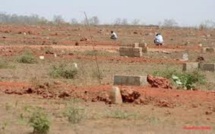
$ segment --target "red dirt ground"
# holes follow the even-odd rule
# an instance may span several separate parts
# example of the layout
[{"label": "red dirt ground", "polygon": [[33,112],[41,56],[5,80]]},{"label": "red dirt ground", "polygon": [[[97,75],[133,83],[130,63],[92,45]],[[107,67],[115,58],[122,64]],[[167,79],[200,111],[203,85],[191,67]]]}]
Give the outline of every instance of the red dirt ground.
[{"label": "red dirt ground", "polygon": [[[6,26],[8,25],[0,27],[0,32],[3,34],[1,39],[9,45],[0,46],[0,55],[5,56],[11,56],[19,54],[26,49],[30,49],[35,52],[36,55],[45,55],[40,50],[51,47],[52,49],[59,50],[74,50],[78,51],[95,50],[104,51],[117,52],[121,44],[120,42],[104,41],[91,41],[83,36],[88,36],[83,34],[82,33],[82,38],[78,35],[79,41],[70,40],[58,41],[59,45],[50,45],[54,42],[50,42],[50,40],[44,37],[42,31],[49,29],[50,32],[45,36],[48,36],[58,38],[66,38],[72,36],[70,33],[62,32],[62,31],[67,29],[71,31],[75,32],[79,31],[81,33],[85,31],[80,28],[71,29],[66,27],[47,27],[43,26],[33,27],[25,26],[24,28],[21,26]],[[194,105],[191,103],[205,103],[214,104],[215,98],[214,92],[198,91],[181,91],[173,89],[169,90],[157,88],[143,87],[129,87],[140,92],[141,96],[146,95],[151,98],[157,102],[160,100],[170,101],[174,105],[179,104],[183,104]],[[168,63],[181,64],[184,62],[174,59],[156,59],[141,57],[143,58],[129,58],[117,56],[118,57],[108,56],[99,56],[96,60],[107,61],[112,61],[128,63],[138,62],[139,63],[143,62],[154,63]],[[162,51],[166,52],[179,51],[190,50],[199,52],[202,48],[198,46],[182,46],[178,45],[172,46],[168,45],[160,47],[149,45],[149,51]],[[3,90],[5,89],[12,90],[16,87],[16,88],[26,90],[26,87],[30,87],[28,83],[19,83],[1,82],[0,85]],[[106,90],[110,89],[111,85],[104,85],[97,87],[86,87],[86,89],[77,89],[81,91],[83,90],[87,92],[94,92]],[[90,56],[80,56],[67,54],[62,56],[62,58],[74,58],[93,60],[96,57]],[[196,35],[202,36],[206,34],[205,32],[200,32]],[[91,30],[92,33],[96,32],[101,33],[101,30],[97,32],[97,30]],[[78,45],[70,45],[76,43],[74,42],[78,42]],[[17,38],[11,38],[15,35],[17,35]],[[47,58],[51,54],[45,54]],[[82,39],[86,39],[83,42]],[[22,45],[26,43],[28,45]],[[166,34],[171,34],[167,32]],[[93,97],[87,96],[89,98]],[[23,38],[23,34],[25,35]]]},{"label": "red dirt ground", "polygon": [[[149,86],[120,86],[121,91],[122,90],[129,90],[138,92],[140,95],[140,97],[132,102],[134,104],[144,105],[148,104],[152,104],[155,106],[164,107],[168,107],[172,108],[180,106],[199,107],[203,105],[209,107],[207,108],[211,108],[211,112],[215,112],[215,91],[201,91],[197,90],[193,91],[181,90],[173,89],[157,88],[153,88]],[[111,89],[112,89],[112,85],[89,86],[85,87],[76,87],[69,85],[60,84],[60,85],[57,84],[55,85],[62,88],[65,89],[60,91],[57,93],[43,90],[48,88],[45,84],[40,87],[35,88],[28,84],[29,83],[7,82],[0,82],[0,89],[7,94],[16,94],[20,95],[29,94],[33,94],[41,96],[44,98],[66,98],[75,97],[83,99],[86,101],[102,101],[106,102],[107,99],[108,101],[108,96]],[[96,99],[96,98],[100,98],[101,99]]]},{"label": "red dirt ground", "polygon": [[[46,27],[30,27],[25,28],[17,26],[6,26],[0,28],[0,33],[2,34],[2,38],[0,40],[5,42],[9,45],[0,45],[0,56],[11,56],[20,54],[25,48],[30,49],[35,52],[36,55],[43,55],[45,54],[39,51],[46,47],[50,47],[56,50],[74,50],[78,51],[93,50],[101,50],[113,52],[117,53],[120,46],[120,42],[104,41],[88,41],[72,40],[66,41],[66,39],[59,41],[53,45],[53,41],[48,40],[45,38],[43,38],[43,33],[40,31],[48,28]],[[211,118],[211,122],[215,122],[213,118],[215,113],[215,91],[204,91],[198,90],[192,91],[172,89],[158,88],[154,88],[149,85],[147,86],[120,86],[120,90],[125,90],[136,91],[140,95],[137,99],[132,102],[132,105],[152,105],[156,107],[161,107],[172,108],[186,106],[186,110],[189,109],[203,107],[205,112],[204,114],[209,116]],[[75,87],[71,85],[67,85],[60,83],[56,83],[56,87],[64,89],[63,91],[53,92],[43,89],[49,89],[48,85],[43,85],[40,87],[34,87],[28,83],[16,82],[0,82],[0,90],[6,94],[13,94],[22,95],[29,94],[33,96],[37,95],[42,97],[46,99],[51,98],[68,98],[77,97],[89,102],[101,101],[109,105],[108,94],[111,89],[113,85],[85,86],[87,87]],[[103,61],[113,61],[127,63],[140,62],[149,63],[168,63],[181,64],[184,62],[177,60],[173,59],[169,60],[163,59],[155,59],[143,57],[141,58],[129,58],[117,56],[110,56],[108,57],[104,56],[100,56],[96,59]],[[150,51],[163,51],[167,52],[178,51],[191,50],[199,52],[202,49],[198,46],[171,46],[167,45],[161,47],[149,46]],[[48,33],[50,37],[62,38],[66,38],[71,36],[71,34],[62,32],[62,31],[67,29],[64,27],[60,28],[52,27],[52,32]],[[60,58],[75,58],[91,60],[96,57],[91,56],[87,56],[73,55],[66,54]],[[25,33],[29,36],[23,37],[18,37],[24,33]],[[82,32],[84,31],[77,28],[72,30]],[[13,35],[13,34],[17,34],[17,38],[9,37]],[[44,56],[51,58],[54,56],[47,54]],[[197,34],[200,36],[206,34],[203,32]],[[59,32],[53,32],[56,28]],[[79,45],[74,45],[77,41]],[[80,40],[83,37],[79,37]]]}]

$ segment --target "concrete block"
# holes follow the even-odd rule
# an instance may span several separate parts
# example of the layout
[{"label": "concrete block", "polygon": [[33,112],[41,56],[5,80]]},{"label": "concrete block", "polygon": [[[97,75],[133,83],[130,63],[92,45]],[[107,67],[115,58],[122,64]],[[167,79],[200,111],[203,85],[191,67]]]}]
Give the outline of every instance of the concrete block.
[{"label": "concrete block", "polygon": [[112,89],[109,96],[110,96],[111,103],[116,104],[122,104],[123,103],[122,98],[121,92],[119,88],[115,86],[116,87],[112,87]]},{"label": "concrete block", "polygon": [[215,63],[201,63],[199,66],[200,69],[204,71],[209,71],[214,72],[215,70]]},{"label": "concrete block", "polygon": [[143,48],[142,49],[142,52],[145,53],[148,51],[147,43],[146,43],[143,41],[141,41],[139,45],[139,47]]},{"label": "concrete block", "polygon": [[140,47],[136,48],[133,48],[132,51],[135,52],[142,52],[142,48]]},{"label": "concrete block", "polygon": [[129,52],[129,50],[125,47],[120,47],[119,50],[120,56],[127,56]]},{"label": "concrete block", "polygon": [[199,68],[199,63],[197,62],[186,62],[188,63],[184,63],[183,66],[183,71],[193,71]]},{"label": "concrete block", "polygon": [[120,75],[115,75],[114,78],[114,85],[130,85],[139,86],[146,85],[148,84],[147,80],[147,76],[134,76]]},{"label": "concrete block", "polygon": [[140,47],[132,48],[134,47],[120,47],[119,50],[120,56],[124,56],[135,57],[141,57],[142,55],[142,48]]},{"label": "concrete block", "polygon": [[148,47],[142,47],[142,51],[143,53],[147,53],[148,51]]},{"label": "concrete block", "polygon": [[139,43],[135,43],[133,44],[132,45],[133,48],[138,48],[139,47]]},{"label": "concrete block", "polygon": [[136,57],[142,57],[143,56],[142,49],[143,48],[139,47],[137,48],[133,48],[133,56]]},{"label": "concrete block", "polygon": [[128,47],[120,47],[119,50],[120,56],[127,56],[132,57],[133,54],[132,49],[134,48]]},{"label": "concrete block", "polygon": [[139,44],[139,47],[147,47],[147,43],[143,42]]}]

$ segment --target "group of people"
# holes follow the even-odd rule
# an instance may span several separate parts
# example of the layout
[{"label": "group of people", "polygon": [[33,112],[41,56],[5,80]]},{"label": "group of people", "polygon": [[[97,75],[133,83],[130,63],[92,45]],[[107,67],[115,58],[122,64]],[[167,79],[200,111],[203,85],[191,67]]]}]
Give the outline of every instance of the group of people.
[{"label": "group of people", "polygon": [[[163,38],[163,36],[159,33],[158,32],[155,36],[154,40],[154,44],[158,46],[162,46],[164,41]],[[111,31],[111,35],[110,38],[114,40],[117,40],[118,37],[116,33],[117,32]]]}]

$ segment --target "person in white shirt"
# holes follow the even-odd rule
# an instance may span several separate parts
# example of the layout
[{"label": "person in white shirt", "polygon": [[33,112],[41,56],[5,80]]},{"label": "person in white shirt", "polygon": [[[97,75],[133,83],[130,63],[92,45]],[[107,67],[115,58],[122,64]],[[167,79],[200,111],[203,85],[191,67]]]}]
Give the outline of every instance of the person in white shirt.
[{"label": "person in white shirt", "polygon": [[164,41],[162,35],[159,33],[157,34],[156,35],[154,41],[154,43],[158,46],[164,45],[163,44]]},{"label": "person in white shirt", "polygon": [[118,38],[116,33],[113,31],[111,31],[111,37],[110,38],[114,40],[116,40]]}]

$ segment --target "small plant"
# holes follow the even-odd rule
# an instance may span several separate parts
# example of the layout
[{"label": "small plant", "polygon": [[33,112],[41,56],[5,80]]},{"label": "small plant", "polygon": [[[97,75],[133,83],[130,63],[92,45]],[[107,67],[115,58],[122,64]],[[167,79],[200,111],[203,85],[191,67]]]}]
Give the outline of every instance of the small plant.
[{"label": "small plant", "polygon": [[50,76],[55,77],[53,78],[58,78],[60,77],[68,79],[73,79],[77,74],[78,73],[78,69],[72,66],[72,67],[64,65],[65,64],[61,64],[57,66],[53,65],[55,66],[53,66],[51,71],[50,72]]},{"label": "small plant", "polygon": [[15,67],[10,65],[9,66],[8,62],[7,62],[4,60],[0,60],[0,69],[11,68]]},{"label": "small plant", "polygon": [[161,123],[161,120],[155,116],[149,116],[151,115],[144,117],[144,119],[147,123],[148,124],[156,125],[157,124]]},{"label": "small plant", "polygon": [[125,111],[119,110],[113,110],[115,111],[111,111],[111,113],[107,116],[111,118],[122,119],[128,119],[137,117],[137,114],[135,113],[130,113]]},{"label": "small plant", "polygon": [[195,71],[191,73],[184,73],[173,75],[172,78],[175,83],[181,87],[188,90],[193,89],[197,88],[196,87],[195,83],[196,84],[197,83],[204,84],[205,82],[205,76],[200,74],[198,71]]},{"label": "small plant", "polygon": [[188,90],[196,88],[196,84],[198,83],[203,84],[205,83],[205,76],[201,74],[197,71],[191,72],[178,72],[174,70],[167,70],[163,71],[157,71],[153,73],[155,76],[159,76],[169,79],[180,88],[186,89]]},{"label": "small plant", "polygon": [[12,105],[7,103],[6,102],[5,107],[6,111],[10,111],[8,110],[12,109]]},{"label": "small plant", "polygon": [[92,77],[97,79],[97,80],[101,81],[104,76],[103,76],[101,71],[97,70],[92,70]]},{"label": "small plant", "polygon": [[0,124],[0,132],[1,134],[5,134],[5,131],[8,125],[8,123],[6,122],[4,122]]},{"label": "small plant", "polygon": [[84,119],[85,115],[85,109],[84,108],[78,107],[74,105],[73,105],[69,107],[65,113],[65,115],[68,119],[69,122],[73,124],[77,124],[78,123],[83,119]]},{"label": "small plant", "polygon": [[36,58],[34,57],[32,53],[28,52],[26,52],[20,56],[17,60],[20,64],[21,63],[32,64],[37,62]]},{"label": "small plant", "polygon": [[33,134],[47,134],[50,128],[50,122],[47,117],[47,115],[42,112],[37,110],[37,111],[33,113],[29,120],[29,123],[32,128],[33,126]]}]

